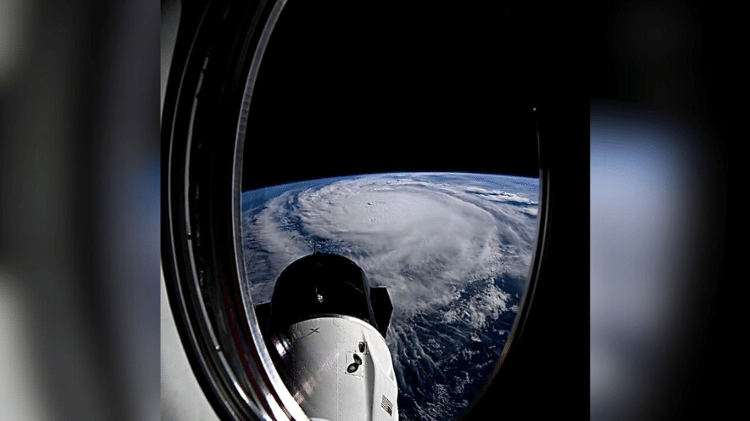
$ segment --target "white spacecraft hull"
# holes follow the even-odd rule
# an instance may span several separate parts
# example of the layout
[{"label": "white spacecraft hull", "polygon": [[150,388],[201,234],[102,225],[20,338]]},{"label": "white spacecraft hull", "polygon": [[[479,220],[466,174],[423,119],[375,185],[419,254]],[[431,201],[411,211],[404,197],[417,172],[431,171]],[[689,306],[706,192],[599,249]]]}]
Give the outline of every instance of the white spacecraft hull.
[{"label": "white spacecraft hull", "polygon": [[397,385],[390,353],[383,336],[371,325],[357,318],[344,315],[325,315],[290,325],[285,335],[280,335],[271,340],[276,350],[285,362],[291,377],[290,392],[312,420],[339,421],[389,421],[398,420],[397,400]]}]

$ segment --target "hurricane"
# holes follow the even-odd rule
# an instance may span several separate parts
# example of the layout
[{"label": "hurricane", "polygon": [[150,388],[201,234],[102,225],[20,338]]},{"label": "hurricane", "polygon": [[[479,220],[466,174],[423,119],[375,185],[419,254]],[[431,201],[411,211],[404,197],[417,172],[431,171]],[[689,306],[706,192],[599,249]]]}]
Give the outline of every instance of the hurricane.
[{"label": "hurricane", "polygon": [[257,304],[270,301],[275,280],[287,265],[317,249],[323,252],[340,254],[354,261],[365,271],[372,286],[388,288],[394,308],[386,339],[393,361],[399,389],[398,406],[400,420],[443,420],[458,417],[472,402],[490,379],[514,322],[525,288],[537,233],[538,179],[514,176],[458,173],[390,173],[314,180],[243,192],[242,228],[245,266],[253,302]]}]

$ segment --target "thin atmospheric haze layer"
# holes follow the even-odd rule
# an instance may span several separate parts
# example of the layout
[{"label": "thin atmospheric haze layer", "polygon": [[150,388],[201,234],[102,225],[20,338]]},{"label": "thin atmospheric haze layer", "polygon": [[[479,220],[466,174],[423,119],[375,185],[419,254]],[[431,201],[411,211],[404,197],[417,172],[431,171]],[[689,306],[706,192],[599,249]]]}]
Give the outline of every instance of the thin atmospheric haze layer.
[{"label": "thin atmospheric haze layer", "polygon": [[243,192],[242,219],[244,257],[253,301],[255,305],[270,301],[276,278],[287,265],[313,251],[316,243],[319,251],[340,254],[353,260],[365,271],[372,285],[388,287],[394,309],[386,340],[392,356],[399,389],[398,406],[400,420],[444,420],[459,416],[490,378],[516,316],[525,287],[537,232],[538,178],[460,173],[400,173],[355,176],[308,181]]}]

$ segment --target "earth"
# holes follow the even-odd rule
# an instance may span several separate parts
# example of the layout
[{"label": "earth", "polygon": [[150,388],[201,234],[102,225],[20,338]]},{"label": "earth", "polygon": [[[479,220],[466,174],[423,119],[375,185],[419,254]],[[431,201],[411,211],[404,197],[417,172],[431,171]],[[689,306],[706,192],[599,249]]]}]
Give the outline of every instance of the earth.
[{"label": "earth", "polygon": [[538,179],[514,176],[460,173],[391,173],[322,179],[282,185],[244,192],[242,198],[244,256],[253,302],[258,304],[270,301],[275,280],[284,268],[297,259],[313,252],[316,245],[321,252],[336,253],[350,258],[364,270],[373,286],[385,286],[388,290],[395,310],[385,339],[392,355],[399,390],[398,407],[400,420],[445,420],[460,416],[489,381],[517,314],[518,306],[524,292],[537,231]]}]

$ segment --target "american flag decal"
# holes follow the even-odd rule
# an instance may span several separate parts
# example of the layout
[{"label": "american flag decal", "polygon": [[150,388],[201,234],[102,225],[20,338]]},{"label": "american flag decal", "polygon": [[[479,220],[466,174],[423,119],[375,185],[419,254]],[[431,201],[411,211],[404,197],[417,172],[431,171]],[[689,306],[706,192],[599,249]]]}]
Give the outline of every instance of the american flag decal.
[{"label": "american flag decal", "polygon": [[390,400],[384,395],[382,395],[381,406],[391,417],[392,415],[392,404]]}]

